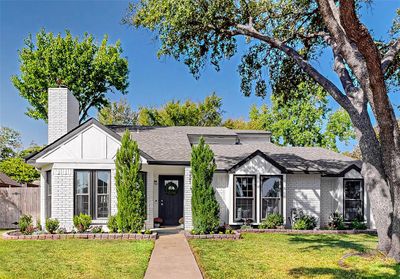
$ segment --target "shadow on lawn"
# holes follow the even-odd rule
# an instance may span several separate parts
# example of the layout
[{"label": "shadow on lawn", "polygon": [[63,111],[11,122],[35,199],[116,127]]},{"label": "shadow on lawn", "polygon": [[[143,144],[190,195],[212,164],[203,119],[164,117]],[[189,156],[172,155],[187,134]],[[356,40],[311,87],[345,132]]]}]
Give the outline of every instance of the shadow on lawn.
[{"label": "shadow on lawn", "polygon": [[314,235],[310,236],[294,235],[289,235],[292,237],[288,240],[293,243],[304,244],[310,244],[305,247],[299,249],[303,251],[318,250],[325,248],[339,248],[350,249],[354,250],[358,252],[364,252],[369,250],[369,247],[352,239],[346,239],[347,237],[343,235],[339,237],[334,235]]},{"label": "shadow on lawn", "polygon": [[400,267],[391,265],[381,265],[382,268],[394,269],[395,275],[386,273],[385,274],[379,273],[370,273],[366,274],[366,273],[359,270],[348,270],[340,268],[317,268],[319,267],[313,268],[303,267],[291,269],[288,273],[294,278],[298,278],[306,276],[310,278],[317,277],[323,275],[330,275],[330,278],[335,279],[353,278],[378,279],[398,279],[400,275]]}]

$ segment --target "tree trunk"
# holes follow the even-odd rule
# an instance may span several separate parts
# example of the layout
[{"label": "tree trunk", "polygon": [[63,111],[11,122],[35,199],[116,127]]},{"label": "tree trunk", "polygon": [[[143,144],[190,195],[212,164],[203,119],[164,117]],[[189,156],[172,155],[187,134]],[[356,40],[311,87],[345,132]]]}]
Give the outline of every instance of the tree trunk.
[{"label": "tree trunk", "polygon": [[379,238],[378,249],[386,254],[390,252],[392,239],[392,223],[393,205],[392,198],[383,165],[380,145],[374,130],[365,104],[360,108],[355,103],[355,107],[358,107],[359,115],[350,114],[358,139],[363,158],[362,173],[364,179],[365,187],[368,193],[372,211]]},{"label": "tree trunk", "polygon": [[[394,258],[397,262],[400,262],[400,185],[397,185],[393,187],[393,199],[394,203],[393,218],[392,239],[391,248],[389,252],[389,256]],[[400,168],[399,168],[395,171],[400,172]]]}]

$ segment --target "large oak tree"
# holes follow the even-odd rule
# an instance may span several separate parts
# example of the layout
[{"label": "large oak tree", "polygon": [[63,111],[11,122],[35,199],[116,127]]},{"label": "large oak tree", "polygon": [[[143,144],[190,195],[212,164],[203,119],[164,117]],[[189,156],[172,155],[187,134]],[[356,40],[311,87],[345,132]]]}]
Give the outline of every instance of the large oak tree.
[{"label": "large oak tree", "polygon": [[[290,88],[297,85],[299,79],[303,79],[300,73],[305,74],[327,91],[340,106],[348,112],[356,132],[363,158],[362,172],[364,176],[379,237],[379,248],[400,262],[400,135],[392,104],[388,96],[388,87],[399,85],[400,41],[398,36],[399,26],[399,18],[394,21],[391,40],[384,42],[376,40],[366,26],[360,20],[358,8],[367,1],[343,0],[292,0],[280,1],[266,0],[262,1],[202,0],[195,1],[189,0],[143,0],[137,4],[131,4],[125,21],[137,27],[145,27],[156,32],[161,44],[159,55],[169,55],[187,64],[191,72],[197,77],[201,69],[209,60],[218,70],[221,59],[233,57],[237,50],[237,46],[241,36],[249,42],[249,50],[243,57],[239,72],[242,78],[241,90],[247,95],[253,92],[263,97],[266,92],[265,69],[268,71],[273,91],[277,88]],[[334,61],[333,70],[340,81],[340,85],[336,84],[319,70],[315,66],[322,53],[331,52]],[[380,141],[376,136],[367,107],[372,107],[372,112],[377,122],[380,134]]]}]

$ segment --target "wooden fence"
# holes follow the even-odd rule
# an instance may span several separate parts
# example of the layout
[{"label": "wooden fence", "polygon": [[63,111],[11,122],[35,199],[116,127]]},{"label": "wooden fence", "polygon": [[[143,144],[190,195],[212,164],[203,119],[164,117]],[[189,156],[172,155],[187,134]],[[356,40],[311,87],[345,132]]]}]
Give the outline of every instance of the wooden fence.
[{"label": "wooden fence", "polygon": [[17,222],[21,214],[28,214],[32,215],[35,223],[40,217],[40,187],[14,187],[6,188],[0,187],[0,228],[17,228],[16,222]]}]

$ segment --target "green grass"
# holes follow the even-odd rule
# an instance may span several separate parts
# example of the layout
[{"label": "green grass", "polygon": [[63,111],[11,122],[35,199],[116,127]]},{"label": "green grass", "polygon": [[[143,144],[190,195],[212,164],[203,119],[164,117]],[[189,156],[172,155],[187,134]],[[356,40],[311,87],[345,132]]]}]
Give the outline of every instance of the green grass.
[{"label": "green grass", "polygon": [[[24,240],[4,240],[0,237],[0,278],[143,278],[154,245],[154,241],[108,240],[83,240],[79,239],[63,240],[38,240],[34,241]],[[0,230],[0,235],[4,233]]]},{"label": "green grass", "polygon": [[[378,253],[371,253],[377,244],[377,237],[367,235],[295,235],[273,234],[243,234],[243,239],[238,241],[192,239],[190,243],[201,269],[206,278],[325,278],[334,279],[357,278],[400,278],[400,266]],[[374,254],[367,257],[352,256],[343,260],[343,266],[339,265],[340,260],[346,253],[367,252]]]}]

